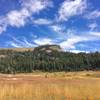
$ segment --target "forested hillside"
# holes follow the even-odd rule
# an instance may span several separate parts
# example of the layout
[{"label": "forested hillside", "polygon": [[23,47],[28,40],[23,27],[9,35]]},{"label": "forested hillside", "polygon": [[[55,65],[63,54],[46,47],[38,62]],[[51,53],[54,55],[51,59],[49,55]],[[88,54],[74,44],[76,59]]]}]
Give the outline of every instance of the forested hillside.
[{"label": "forested hillside", "polygon": [[63,52],[59,46],[55,45],[43,45],[45,46],[40,46],[30,50],[22,51],[11,50],[3,49],[5,50],[0,50],[0,73],[11,73],[15,74],[15,73],[32,72],[34,70],[47,71],[51,72],[56,71],[75,71],[92,70],[100,70],[100,54],[99,52],[91,53],[79,53],[77,54],[69,52]]}]

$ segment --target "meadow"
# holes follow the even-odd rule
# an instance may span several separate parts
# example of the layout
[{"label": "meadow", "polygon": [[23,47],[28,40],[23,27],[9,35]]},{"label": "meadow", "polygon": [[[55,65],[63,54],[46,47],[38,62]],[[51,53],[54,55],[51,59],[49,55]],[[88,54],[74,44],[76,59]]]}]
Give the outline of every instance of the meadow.
[{"label": "meadow", "polygon": [[48,73],[38,72],[34,72],[30,74],[21,74],[13,75],[1,74],[0,77],[0,100],[100,100],[100,71],[94,71],[96,72],[90,71],[84,71],[80,72],[62,72]]}]

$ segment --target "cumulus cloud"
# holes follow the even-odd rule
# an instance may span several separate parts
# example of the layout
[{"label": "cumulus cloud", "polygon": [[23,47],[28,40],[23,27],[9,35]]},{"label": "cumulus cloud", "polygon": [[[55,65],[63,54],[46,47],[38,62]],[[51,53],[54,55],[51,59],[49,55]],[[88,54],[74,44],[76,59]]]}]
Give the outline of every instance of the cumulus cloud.
[{"label": "cumulus cloud", "polygon": [[24,26],[27,22],[28,18],[29,18],[34,14],[38,13],[42,10],[43,10],[48,7],[51,7],[52,6],[52,2],[48,0],[21,0],[21,4],[22,8],[19,10],[13,10],[7,13],[5,17],[4,15],[1,19],[0,17],[0,32],[1,34],[4,30],[5,32],[8,25],[9,27],[9,25],[15,27],[19,27]]},{"label": "cumulus cloud", "polygon": [[53,7],[53,2],[49,0],[21,0],[21,4],[23,8],[24,6],[29,12],[33,13],[37,13],[41,10],[48,7]]},{"label": "cumulus cloud", "polygon": [[59,16],[58,16],[60,21],[66,21],[71,17],[73,16],[82,14],[85,10],[87,6],[86,1],[87,0],[65,0],[61,5],[61,6],[58,12]]},{"label": "cumulus cloud", "polygon": [[8,13],[7,16],[7,21],[9,25],[17,27],[24,26],[26,22],[26,18],[30,16],[30,14],[27,10],[27,9],[24,8],[19,11],[15,10],[14,10]]}]

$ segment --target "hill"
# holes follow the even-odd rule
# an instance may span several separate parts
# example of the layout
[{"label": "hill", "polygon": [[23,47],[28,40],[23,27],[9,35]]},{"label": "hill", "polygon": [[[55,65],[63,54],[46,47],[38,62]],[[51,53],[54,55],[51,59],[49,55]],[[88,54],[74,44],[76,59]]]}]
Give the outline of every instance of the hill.
[{"label": "hill", "polygon": [[44,45],[42,46],[40,46],[33,49],[24,49],[20,50],[12,49],[4,49],[0,50],[0,72],[3,73],[18,73],[27,72],[31,72],[35,70],[46,71],[50,72],[57,71],[75,71],[92,70],[100,70],[100,54],[99,52],[91,53],[79,53],[77,54],[69,52],[63,52],[59,45]]},{"label": "hill", "polygon": [[34,48],[34,51],[44,52],[48,52],[49,53],[54,51],[59,52],[63,51],[62,50],[60,46],[56,45],[44,45]]}]

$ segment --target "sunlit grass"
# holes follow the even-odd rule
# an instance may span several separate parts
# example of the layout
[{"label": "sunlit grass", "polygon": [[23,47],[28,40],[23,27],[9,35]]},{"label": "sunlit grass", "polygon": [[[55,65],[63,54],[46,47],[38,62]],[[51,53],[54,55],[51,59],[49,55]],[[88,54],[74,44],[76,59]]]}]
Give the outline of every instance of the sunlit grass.
[{"label": "sunlit grass", "polygon": [[[60,73],[62,74],[55,73],[48,74],[47,73],[40,75],[44,77],[43,78],[40,82],[36,82],[35,84],[34,79],[31,83],[27,81],[27,82],[22,81],[22,83],[17,83],[19,82],[12,83],[14,82],[7,83],[7,81],[0,81],[0,100],[100,100],[100,79],[98,78],[87,77],[87,72],[81,72],[79,73]],[[89,75],[91,75],[92,73],[93,72],[89,72]],[[45,74],[48,76],[45,79]],[[96,72],[95,74],[98,73],[100,72]],[[94,75],[94,72],[93,74]],[[69,78],[70,77],[72,78]],[[38,78],[37,79],[38,81]],[[54,80],[56,81],[53,81]]]}]

